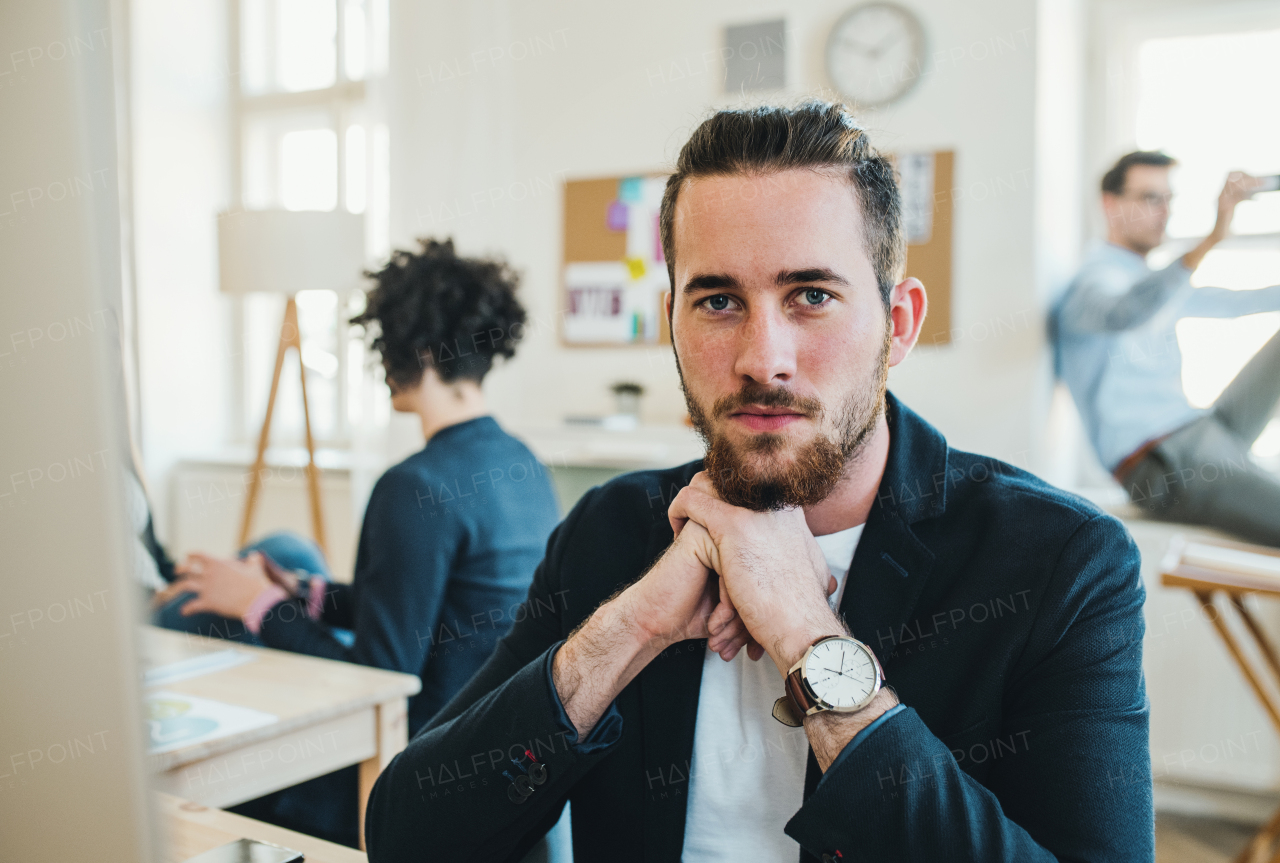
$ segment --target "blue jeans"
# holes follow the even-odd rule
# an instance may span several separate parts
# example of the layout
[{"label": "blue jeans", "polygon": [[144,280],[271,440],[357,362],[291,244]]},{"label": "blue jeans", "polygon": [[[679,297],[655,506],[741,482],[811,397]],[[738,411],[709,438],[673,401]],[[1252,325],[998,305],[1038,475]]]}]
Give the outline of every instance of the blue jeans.
[{"label": "blue jeans", "polygon": [[[183,593],[153,613],[153,624],[163,628],[261,646],[262,642],[257,636],[246,630],[241,621],[222,617],[209,611],[188,616],[181,615],[181,608],[195,596],[191,593]],[[311,540],[291,532],[283,531],[267,535],[256,542],[241,549],[238,556],[242,559],[254,551],[258,551],[284,569],[298,570],[331,578],[330,570],[319,547]]]}]

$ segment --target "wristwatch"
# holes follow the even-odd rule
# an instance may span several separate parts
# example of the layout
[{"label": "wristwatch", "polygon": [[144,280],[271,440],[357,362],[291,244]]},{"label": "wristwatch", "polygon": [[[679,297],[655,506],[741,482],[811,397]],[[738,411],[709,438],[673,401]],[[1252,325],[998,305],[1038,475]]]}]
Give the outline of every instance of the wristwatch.
[{"label": "wristwatch", "polygon": [[854,713],[866,707],[879,691],[884,681],[882,669],[873,651],[865,644],[849,636],[826,636],[815,641],[789,671],[784,682],[785,694],[774,703],[773,715],[779,722],[792,727],[801,727],[804,717],[827,711]]}]

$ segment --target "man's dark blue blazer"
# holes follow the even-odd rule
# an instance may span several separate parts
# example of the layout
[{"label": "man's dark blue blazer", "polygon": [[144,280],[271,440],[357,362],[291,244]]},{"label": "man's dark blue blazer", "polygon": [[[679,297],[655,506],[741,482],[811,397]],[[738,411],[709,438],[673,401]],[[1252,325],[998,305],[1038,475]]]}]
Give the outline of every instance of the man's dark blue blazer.
[{"label": "man's dark blue blazer", "polygon": [[[890,395],[887,404],[890,444],[887,468],[851,566],[840,610],[852,633],[875,649],[904,708],[874,729],[824,777],[810,753],[804,803],[785,829],[802,846],[801,861],[1153,860],[1154,842],[1147,708],[1141,664],[1143,590],[1137,549],[1120,523],[1091,505],[1007,464],[949,448],[940,433]],[[571,800],[576,861],[677,861],[681,854],[705,639],[678,643],[649,664],[615,700],[621,722],[602,723],[581,743],[565,720],[546,668],[556,648],[602,601],[638,578],[672,540],[666,506],[702,465],[695,463],[670,470],[628,474],[588,493],[553,534],[530,591],[530,615],[515,624],[477,675],[409,744],[379,778],[368,806],[366,832],[370,861],[517,860],[557,820],[566,799]],[[530,764],[526,749],[547,767],[548,777],[525,801],[508,787]]]}]

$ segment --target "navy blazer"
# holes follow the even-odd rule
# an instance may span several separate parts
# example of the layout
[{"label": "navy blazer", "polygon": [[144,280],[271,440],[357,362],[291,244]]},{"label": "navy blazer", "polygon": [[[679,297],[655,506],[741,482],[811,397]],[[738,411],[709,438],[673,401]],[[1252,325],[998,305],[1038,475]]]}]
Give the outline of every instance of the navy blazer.
[{"label": "navy blazer", "polygon": [[[890,453],[878,494],[853,559],[840,610],[852,633],[874,649],[905,708],[857,739],[858,745],[823,776],[810,752],[804,802],[785,829],[802,847],[801,860],[881,861],[936,860],[1154,860],[1154,832],[1146,702],[1141,665],[1144,593],[1136,548],[1120,522],[1086,502],[1000,461],[950,449],[939,432],[889,395]],[[677,861],[681,854],[705,639],[677,643],[649,664],[615,699],[622,722],[582,743],[559,722],[559,702],[545,669],[555,649],[606,597],[635,580],[672,540],[666,506],[701,466],[697,462],[676,469],[628,474],[588,493],[554,533],[527,600],[542,612],[518,621],[477,675],[388,766],[375,786],[367,811],[366,838],[372,863],[395,861],[517,860],[557,819],[567,798],[572,801],[575,859],[586,861]],[[508,788],[529,763],[526,749],[547,767],[548,778],[526,799]]]},{"label": "navy blazer", "polygon": [[[386,471],[372,490],[361,529],[353,582],[328,584],[320,622],[279,607],[263,619],[260,638],[269,647],[419,675],[423,689],[409,701],[409,734],[416,732],[474,675],[515,620],[527,613],[522,604],[546,540],[559,518],[558,503],[546,469],[523,443],[505,432],[492,417],[485,416],[446,427],[433,435],[424,448]],[[355,631],[351,646],[332,635],[331,626]]]}]

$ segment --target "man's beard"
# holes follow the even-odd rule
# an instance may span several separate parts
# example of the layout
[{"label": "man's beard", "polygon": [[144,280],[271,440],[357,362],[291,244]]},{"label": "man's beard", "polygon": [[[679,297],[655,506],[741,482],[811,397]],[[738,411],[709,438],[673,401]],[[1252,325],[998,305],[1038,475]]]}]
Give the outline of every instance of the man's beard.
[{"label": "man's beard", "polygon": [[[709,417],[688,391],[677,353],[676,362],[691,419],[695,429],[707,446],[704,467],[722,501],[759,512],[814,505],[826,498],[841,479],[849,462],[857,457],[873,433],[885,403],[891,330],[888,326],[869,390],[852,392],[834,414],[835,439],[820,432],[811,440],[800,445],[790,464],[756,469],[749,457],[786,453],[787,439],[783,434],[766,433],[754,435],[744,447],[736,447],[723,432],[717,433]],[[820,425],[828,410],[816,398],[800,397],[784,387],[748,383],[740,392],[716,400],[710,415],[720,420],[743,406],[784,407],[802,413]]]}]

